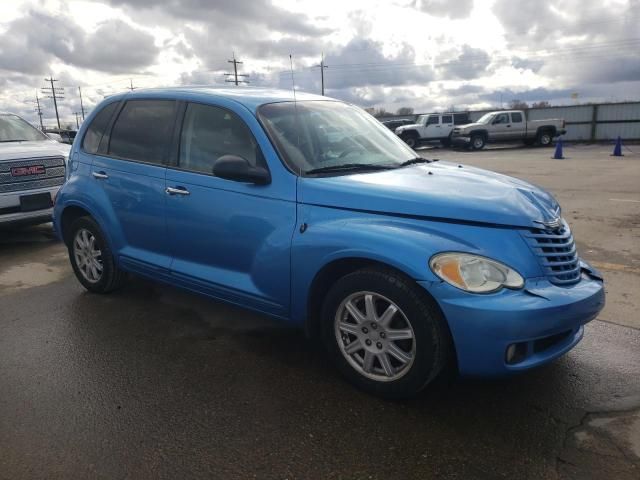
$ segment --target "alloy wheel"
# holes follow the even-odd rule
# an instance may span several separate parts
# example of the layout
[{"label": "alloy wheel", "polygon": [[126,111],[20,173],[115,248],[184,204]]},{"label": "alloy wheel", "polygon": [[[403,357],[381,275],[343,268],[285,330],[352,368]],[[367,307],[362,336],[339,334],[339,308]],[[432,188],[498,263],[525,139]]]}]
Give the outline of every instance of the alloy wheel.
[{"label": "alloy wheel", "polygon": [[341,352],[352,367],[363,376],[378,381],[393,381],[399,379],[409,371],[415,359],[416,345],[414,330],[402,310],[393,302],[387,298],[374,292],[363,291],[351,294],[340,303],[335,316],[334,325],[335,336]]},{"label": "alloy wheel", "polygon": [[77,231],[73,243],[73,252],[76,264],[83,277],[90,283],[96,283],[101,279],[103,271],[102,254],[96,243],[96,237],[88,230],[83,228]]}]

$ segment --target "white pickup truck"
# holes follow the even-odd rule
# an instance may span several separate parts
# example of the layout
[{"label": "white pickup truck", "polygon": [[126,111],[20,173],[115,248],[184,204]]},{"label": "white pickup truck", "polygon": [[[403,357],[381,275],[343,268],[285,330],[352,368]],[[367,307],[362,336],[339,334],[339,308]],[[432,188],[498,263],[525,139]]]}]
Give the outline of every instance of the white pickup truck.
[{"label": "white pickup truck", "polygon": [[412,149],[422,142],[433,141],[439,141],[445,146],[450,145],[450,135],[455,125],[461,125],[469,122],[469,118],[467,113],[443,113],[441,114],[424,114],[417,117],[415,123],[401,126],[395,129],[395,133],[402,138]]},{"label": "white pickup truck", "polygon": [[16,115],[0,113],[0,226],[8,224],[36,224],[50,221],[52,213],[53,201],[58,190],[65,180],[67,161],[70,147],[53,140]]},{"label": "white pickup truck", "polygon": [[564,119],[527,120],[524,111],[514,110],[512,111],[497,111],[487,113],[475,122],[455,127],[452,132],[451,139],[453,144],[464,145],[476,150],[480,150],[488,143],[522,141],[530,146],[537,142],[540,146],[547,146],[551,145],[553,138],[566,133]]}]

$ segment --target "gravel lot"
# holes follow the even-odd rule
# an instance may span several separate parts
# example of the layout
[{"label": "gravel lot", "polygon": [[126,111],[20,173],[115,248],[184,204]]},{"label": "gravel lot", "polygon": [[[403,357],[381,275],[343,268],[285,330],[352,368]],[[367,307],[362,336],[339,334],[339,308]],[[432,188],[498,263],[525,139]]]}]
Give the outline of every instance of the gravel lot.
[{"label": "gravel lot", "polygon": [[87,294],[72,275],[64,247],[53,238],[50,225],[18,230],[0,230],[0,479],[47,478],[264,478],[423,479],[427,478],[640,479],[640,154],[627,151],[622,158],[610,157],[611,147],[574,145],[565,149],[566,160],[551,160],[552,149],[499,148],[479,152],[421,149],[420,155],[478,166],[521,177],[547,188],[557,196],[574,231],[581,254],[602,271],[607,282],[608,303],[600,317],[587,326],[584,340],[570,353],[553,364],[518,377],[497,381],[459,379],[434,385],[417,398],[406,402],[387,402],[355,391],[329,366],[323,354],[298,331],[283,327],[259,316],[142,279],[133,279],[124,290],[106,297]]}]

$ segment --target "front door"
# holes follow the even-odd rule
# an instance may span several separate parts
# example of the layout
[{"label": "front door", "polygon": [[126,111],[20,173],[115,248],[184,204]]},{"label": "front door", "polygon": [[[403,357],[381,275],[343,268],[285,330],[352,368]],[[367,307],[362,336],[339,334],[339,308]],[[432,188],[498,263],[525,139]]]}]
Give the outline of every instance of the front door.
[{"label": "front door", "polygon": [[188,103],[184,116],[177,167],[167,169],[167,224],[173,256],[171,274],[190,287],[228,301],[277,316],[286,317],[289,309],[290,275],[290,245],[296,218],[296,205],[294,201],[281,199],[272,185],[257,185],[218,178],[213,175],[213,165],[222,155],[236,155],[244,158],[254,165],[265,165],[262,152],[247,124],[233,111],[216,106]]},{"label": "front door", "polygon": [[116,252],[123,266],[146,273],[168,270],[171,259],[167,238],[165,215],[165,185],[166,161],[175,119],[176,102],[169,100],[132,100],[125,103],[114,124],[102,153],[95,156],[92,166],[92,175],[97,187],[103,189],[111,208],[105,215],[111,229],[109,233],[115,244]]},{"label": "front door", "polygon": [[440,115],[429,115],[425,127],[425,134],[424,138],[431,139],[437,139],[441,137],[442,133],[441,134],[442,128],[440,122]]},{"label": "front door", "polygon": [[503,112],[496,115],[493,120],[490,126],[490,130],[489,135],[490,139],[496,141],[503,140],[509,137],[509,133],[511,128],[511,125],[508,113]]}]

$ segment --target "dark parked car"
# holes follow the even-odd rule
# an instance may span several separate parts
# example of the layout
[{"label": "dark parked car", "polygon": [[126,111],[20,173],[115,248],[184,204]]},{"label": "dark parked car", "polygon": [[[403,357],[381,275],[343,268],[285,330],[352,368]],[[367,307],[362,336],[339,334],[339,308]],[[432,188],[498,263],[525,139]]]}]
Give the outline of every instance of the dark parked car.
[{"label": "dark parked car", "polygon": [[382,121],[381,123],[390,130],[395,132],[395,129],[399,127],[413,123],[413,120],[409,119],[396,119],[392,120]]}]

